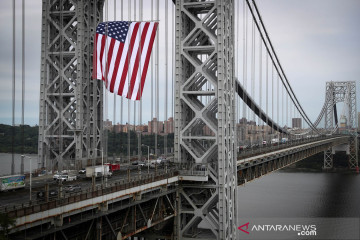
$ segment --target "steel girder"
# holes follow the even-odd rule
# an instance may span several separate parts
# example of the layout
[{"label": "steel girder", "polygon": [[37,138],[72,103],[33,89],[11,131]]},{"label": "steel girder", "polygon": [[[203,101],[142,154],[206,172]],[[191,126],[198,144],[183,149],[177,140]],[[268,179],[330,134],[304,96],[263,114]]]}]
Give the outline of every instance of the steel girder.
[{"label": "steel girder", "polygon": [[[357,112],[356,107],[356,81],[347,81],[345,82],[326,82],[326,97],[325,104],[326,108],[325,119],[325,130],[330,132],[334,132],[334,107],[336,103],[340,102],[344,102],[347,111],[346,112],[347,121],[346,132],[352,136],[349,140],[349,145],[350,149],[349,154],[349,169],[355,169],[358,165],[357,137],[356,126],[356,116]],[[333,167],[333,162],[332,151],[333,150],[329,149],[324,152],[324,168],[328,169]]]},{"label": "steel girder", "polygon": [[94,159],[100,156],[100,152],[93,149],[102,149],[103,110],[102,101],[102,85],[99,81],[91,80],[93,39],[97,24],[102,18],[103,0],[94,0],[90,1],[80,0],[42,0],[41,76],[38,153],[41,166],[49,170],[62,169],[74,164],[78,168],[82,167],[88,159]]},{"label": "steel girder", "polygon": [[205,166],[209,175],[209,182],[184,181],[180,186],[178,197],[177,206],[179,213],[175,227],[175,233],[178,239],[204,238],[209,239],[236,239],[236,188],[237,184],[236,163],[235,96],[235,82],[233,71],[234,52],[233,48],[234,34],[233,23],[234,11],[233,0],[198,1],[178,0],[176,4],[176,79],[175,102],[175,161],[189,165],[192,170],[198,166]]}]

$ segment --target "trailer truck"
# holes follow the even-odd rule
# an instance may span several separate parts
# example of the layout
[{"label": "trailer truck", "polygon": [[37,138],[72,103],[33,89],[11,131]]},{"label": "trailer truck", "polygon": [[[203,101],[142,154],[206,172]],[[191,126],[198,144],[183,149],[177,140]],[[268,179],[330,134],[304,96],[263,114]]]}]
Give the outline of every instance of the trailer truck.
[{"label": "trailer truck", "polygon": [[25,188],[25,175],[12,175],[10,176],[6,176],[0,177],[0,191],[5,191],[22,188]]},{"label": "trailer truck", "polygon": [[96,166],[92,166],[86,167],[86,177],[88,178],[92,178],[92,176],[99,177],[105,176],[109,177],[113,175],[112,174],[109,170],[109,166],[107,165],[98,165]]}]

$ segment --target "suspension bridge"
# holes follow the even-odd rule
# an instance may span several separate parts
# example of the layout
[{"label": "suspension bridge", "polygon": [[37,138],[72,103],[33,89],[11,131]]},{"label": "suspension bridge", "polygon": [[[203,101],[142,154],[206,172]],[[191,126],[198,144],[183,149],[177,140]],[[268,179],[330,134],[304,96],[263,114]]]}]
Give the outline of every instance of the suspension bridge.
[{"label": "suspension bridge", "polygon": [[[159,1],[114,1],[114,6],[103,0],[82,1],[58,0],[42,0],[41,70],[38,156],[40,167],[47,172],[73,169],[77,171],[89,165],[99,164],[99,160],[112,161],[108,153],[108,129],[103,125],[112,108],[115,125],[117,113],[123,125],[125,115],[128,126],[133,121],[137,136],[137,153],[130,154],[131,130],[128,134],[126,154],[121,157],[129,168],[113,178],[75,194],[65,192],[60,185],[57,198],[49,198],[49,184],[44,184],[46,201],[29,201],[22,199],[18,203],[1,206],[0,211],[17,221],[8,232],[12,239],[136,239],[236,239],[237,225],[236,220],[237,186],[324,151],[324,169],[333,169],[333,155],[339,151],[346,151],[349,168],[358,172],[358,143],[355,81],[326,82],[324,104],[318,117],[314,122],[309,118],[295,94],[276,53],[258,8],[254,0],[236,1],[226,0],[200,1],[180,0],[163,2],[161,9]],[[160,9],[164,11],[165,23],[160,23],[146,81],[150,89],[139,102],[109,94],[101,81],[92,79],[94,36],[98,23],[126,19],[130,21],[160,20]],[[171,163],[152,169],[130,168],[132,158],[143,160],[142,131],[136,128],[136,123],[141,125],[146,114],[160,120],[160,104],[164,104],[164,119],[174,118],[173,130],[164,122],[162,134],[155,125],[153,155],[171,159]],[[168,134],[174,132],[174,146],[168,146]],[[239,51],[235,45],[243,38],[243,46]],[[164,143],[163,150],[157,143],[161,137]],[[26,156],[22,155],[22,174]],[[15,173],[14,158],[10,170]],[[165,62],[164,68],[160,69],[160,60]],[[243,11],[239,10],[243,2]]]}]

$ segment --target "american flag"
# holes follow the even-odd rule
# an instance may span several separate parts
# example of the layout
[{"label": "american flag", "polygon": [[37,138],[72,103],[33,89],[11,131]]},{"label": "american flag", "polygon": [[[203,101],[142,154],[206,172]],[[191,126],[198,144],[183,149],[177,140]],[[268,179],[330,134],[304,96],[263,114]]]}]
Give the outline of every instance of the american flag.
[{"label": "american flag", "polygon": [[100,79],[104,81],[107,89],[112,92],[132,100],[140,100],[142,94],[151,53],[152,48],[158,26],[158,22],[139,22],[117,21],[100,23],[97,27],[94,41],[93,64],[93,79]]}]

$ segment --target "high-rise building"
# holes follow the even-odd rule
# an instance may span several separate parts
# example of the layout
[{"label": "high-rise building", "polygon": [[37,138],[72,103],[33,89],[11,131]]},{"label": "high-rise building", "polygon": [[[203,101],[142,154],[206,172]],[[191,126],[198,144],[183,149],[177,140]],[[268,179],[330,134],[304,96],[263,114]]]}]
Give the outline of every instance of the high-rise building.
[{"label": "high-rise building", "polygon": [[302,119],[300,118],[292,118],[292,128],[296,128],[301,129],[302,127]]},{"label": "high-rise building", "polygon": [[358,112],[358,128],[360,131],[360,112]]}]

